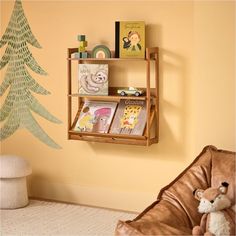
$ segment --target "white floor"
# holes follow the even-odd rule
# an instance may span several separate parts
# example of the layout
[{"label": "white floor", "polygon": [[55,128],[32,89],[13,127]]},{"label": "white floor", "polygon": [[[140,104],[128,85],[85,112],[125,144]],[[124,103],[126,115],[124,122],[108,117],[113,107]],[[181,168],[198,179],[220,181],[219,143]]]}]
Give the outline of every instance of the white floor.
[{"label": "white floor", "polygon": [[0,221],[0,236],[11,235],[17,235],[24,236],[29,235],[42,236],[46,235],[55,236],[66,236],[75,235],[88,236],[99,235],[103,236],[114,235],[114,230],[118,220],[132,220],[137,215],[130,213],[122,212],[76,205],[42,201],[34,200],[30,200],[30,203],[27,207],[14,210],[1,210],[0,213],[1,218]]}]

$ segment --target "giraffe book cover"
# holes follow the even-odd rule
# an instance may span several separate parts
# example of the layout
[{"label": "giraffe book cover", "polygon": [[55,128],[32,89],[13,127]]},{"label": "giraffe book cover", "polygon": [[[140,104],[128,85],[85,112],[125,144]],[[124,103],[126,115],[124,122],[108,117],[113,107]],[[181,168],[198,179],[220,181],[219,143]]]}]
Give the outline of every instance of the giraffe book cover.
[{"label": "giraffe book cover", "polygon": [[117,134],[139,135],[143,135],[144,130],[146,123],[146,105],[145,101],[137,100],[128,100],[124,99],[122,100],[121,100],[118,106],[113,122],[111,126],[110,133]]}]

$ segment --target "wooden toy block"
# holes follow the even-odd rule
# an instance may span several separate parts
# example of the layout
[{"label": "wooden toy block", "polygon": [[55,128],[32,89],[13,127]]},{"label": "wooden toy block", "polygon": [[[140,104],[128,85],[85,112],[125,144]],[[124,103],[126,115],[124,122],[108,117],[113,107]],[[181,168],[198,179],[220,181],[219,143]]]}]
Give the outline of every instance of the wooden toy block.
[{"label": "wooden toy block", "polygon": [[80,58],[88,58],[88,52],[80,52]]},{"label": "wooden toy block", "polygon": [[88,43],[87,45],[87,41],[79,41],[79,46],[82,47],[87,47]]},{"label": "wooden toy block", "polygon": [[78,47],[78,52],[85,52],[86,50],[86,48],[81,46]]},{"label": "wooden toy block", "polygon": [[78,35],[77,37],[78,41],[85,41],[85,35]]},{"label": "wooden toy block", "polygon": [[73,58],[80,58],[80,53],[78,52],[74,53],[70,56]]}]

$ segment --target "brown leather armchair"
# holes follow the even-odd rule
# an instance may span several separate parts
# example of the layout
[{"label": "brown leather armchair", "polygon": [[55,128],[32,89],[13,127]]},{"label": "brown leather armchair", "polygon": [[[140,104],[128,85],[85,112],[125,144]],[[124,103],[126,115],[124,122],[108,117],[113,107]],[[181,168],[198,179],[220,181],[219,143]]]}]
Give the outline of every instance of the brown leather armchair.
[{"label": "brown leather armchair", "polygon": [[218,187],[223,182],[228,182],[229,186],[227,195],[231,200],[233,206],[235,203],[235,152],[220,150],[212,146],[207,146],[193,162],[190,166],[185,169],[175,180],[161,190],[156,201],[147,208],[133,220],[127,221],[119,221],[117,225],[115,233],[117,236],[126,235],[191,235],[193,226],[200,224],[201,215],[197,210],[199,202],[194,198],[192,193],[194,189],[198,188],[205,189],[211,186],[214,187]]}]

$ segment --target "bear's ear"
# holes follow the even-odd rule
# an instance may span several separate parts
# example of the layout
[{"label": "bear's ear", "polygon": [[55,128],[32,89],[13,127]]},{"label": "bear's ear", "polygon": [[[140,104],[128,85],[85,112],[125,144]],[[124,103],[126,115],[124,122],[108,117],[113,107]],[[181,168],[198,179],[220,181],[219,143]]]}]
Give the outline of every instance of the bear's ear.
[{"label": "bear's ear", "polygon": [[226,182],[223,182],[219,188],[218,187],[219,191],[223,194],[226,194],[228,189],[228,185],[230,185]]},{"label": "bear's ear", "polygon": [[203,195],[204,190],[200,189],[195,189],[193,192],[194,197],[198,200],[200,201]]}]

